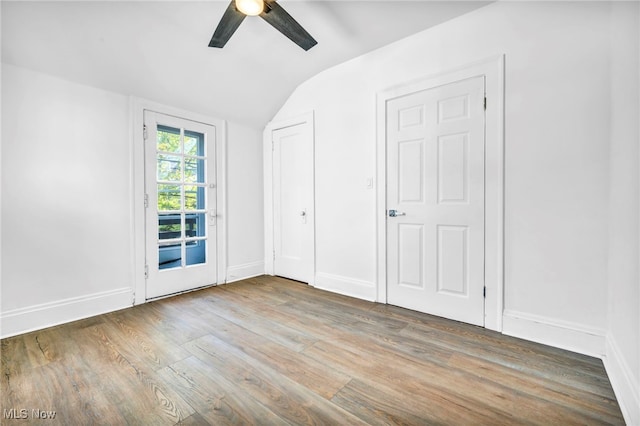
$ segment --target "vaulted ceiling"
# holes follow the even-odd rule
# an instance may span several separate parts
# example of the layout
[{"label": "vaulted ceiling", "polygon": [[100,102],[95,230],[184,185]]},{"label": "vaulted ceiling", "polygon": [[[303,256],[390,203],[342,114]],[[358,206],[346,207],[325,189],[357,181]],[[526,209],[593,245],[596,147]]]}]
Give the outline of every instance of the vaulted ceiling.
[{"label": "vaulted ceiling", "polygon": [[488,4],[480,1],[399,1],[393,0],[353,1],[281,0],[280,4],[319,41],[317,46],[305,52],[258,17],[248,17],[223,49],[208,48],[207,44],[229,1],[68,1],[3,1],[2,6],[2,62],[57,76],[69,80],[124,94],[135,96],[261,128],[271,119],[294,89],[302,82],[325,69]]}]

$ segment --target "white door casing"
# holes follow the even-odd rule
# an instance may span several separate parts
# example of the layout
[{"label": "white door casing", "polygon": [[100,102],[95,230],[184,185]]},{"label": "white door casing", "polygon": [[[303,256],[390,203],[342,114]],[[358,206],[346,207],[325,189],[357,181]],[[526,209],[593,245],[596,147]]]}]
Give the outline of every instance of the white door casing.
[{"label": "white door casing", "polygon": [[391,99],[387,103],[387,228],[387,302],[392,304],[477,325],[484,326],[484,77],[480,76]]},{"label": "white door casing", "polygon": [[[215,284],[217,280],[217,211],[216,140],[217,132],[215,126],[145,110],[144,114],[145,130],[145,217],[146,241],[145,245],[146,271],[146,298],[151,299]],[[161,144],[159,135],[171,136],[173,142]]]},{"label": "white door casing", "polygon": [[265,261],[266,273],[290,278],[313,285],[315,270],[315,232],[313,115],[310,113],[293,119],[270,123],[265,130],[265,251],[267,255]]},{"label": "white door casing", "polygon": [[[392,87],[377,94],[377,118],[376,179],[379,183],[376,196],[377,249],[377,302],[388,303],[389,283],[387,279],[388,272],[387,229],[387,210],[387,152],[387,107],[389,102],[395,99],[460,81],[480,77],[484,78],[486,99],[484,115],[485,119],[484,184],[484,280],[486,295],[484,302],[484,326],[493,330],[502,331],[504,259],[504,54],[426,77],[422,79]],[[440,227],[441,243],[453,249],[461,243],[463,231],[459,228],[450,228]],[[404,119],[410,122],[412,113],[408,113]],[[404,148],[417,148],[408,144]],[[442,264],[446,269],[451,264]],[[392,219],[403,219],[402,215]],[[455,147],[455,142],[448,147]]]}]

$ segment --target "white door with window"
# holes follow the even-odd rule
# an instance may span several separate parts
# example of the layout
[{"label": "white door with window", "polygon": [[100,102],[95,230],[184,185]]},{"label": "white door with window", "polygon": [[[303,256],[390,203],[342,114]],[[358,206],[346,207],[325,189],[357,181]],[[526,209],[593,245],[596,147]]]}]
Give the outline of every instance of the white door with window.
[{"label": "white door with window", "polygon": [[217,271],[216,240],[217,233],[216,212],[216,130],[214,126],[149,111],[144,111],[145,137],[146,275],[146,298],[150,299],[215,284]]},{"label": "white door with window", "polygon": [[306,122],[272,131],[273,178],[273,210],[274,274],[307,283],[312,281],[314,269],[313,262],[314,233],[313,184],[313,139],[311,122]]},{"label": "white door with window", "polygon": [[389,100],[386,107],[387,169],[387,301],[391,304],[477,325],[484,325],[484,200],[485,194],[484,77],[476,77],[414,93]]}]

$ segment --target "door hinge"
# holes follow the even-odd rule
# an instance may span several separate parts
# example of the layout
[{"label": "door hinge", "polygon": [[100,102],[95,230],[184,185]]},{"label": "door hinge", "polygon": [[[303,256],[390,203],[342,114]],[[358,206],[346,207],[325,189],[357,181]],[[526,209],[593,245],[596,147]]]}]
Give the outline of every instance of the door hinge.
[{"label": "door hinge", "polygon": [[487,286],[483,287],[483,297],[486,298],[486,287]]},{"label": "door hinge", "polygon": [[485,95],[484,99],[484,103],[483,105],[485,111],[487,108],[487,99]]},{"label": "door hinge", "polygon": [[147,127],[146,124],[143,124],[143,138],[145,141],[148,137]]},{"label": "door hinge", "polygon": [[275,142],[272,138],[272,152],[275,151]]},{"label": "door hinge", "polygon": [[148,265],[145,265],[144,268],[144,274],[146,280],[149,276],[149,270]]},{"label": "door hinge", "polygon": [[276,253],[274,249],[273,251],[273,259],[275,262],[276,258]]},{"label": "door hinge", "polygon": [[149,207],[149,198],[148,194],[145,194],[144,197],[144,207],[147,208]]}]

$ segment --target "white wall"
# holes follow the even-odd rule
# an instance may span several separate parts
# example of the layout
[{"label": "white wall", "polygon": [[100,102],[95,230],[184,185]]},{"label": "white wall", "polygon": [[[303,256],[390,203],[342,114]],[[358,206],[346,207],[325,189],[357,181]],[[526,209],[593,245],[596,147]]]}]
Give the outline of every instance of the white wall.
[{"label": "white wall", "polygon": [[[124,96],[70,83],[41,74],[3,65],[2,119],[2,199],[2,308],[3,332],[16,332],[15,327],[37,328],[44,319],[39,317],[31,322],[23,316],[44,309],[52,310],[52,322],[58,322],[58,315],[72,306],[99,299],[106,311],[131,304],[131,264],[129,208],[129,124],[128,99]],[[87,312],[80,307],[77,316],[86,316]]]},{"label": "white wall", "polygon": [[[131,138],[129,100],[127,96],[101,90],[9,65],[2,64],[2,232],[2,300],[1,305],[2,337],[131,305],[134,277],[132,210]],[[227,265],[231,271],[236,267],[263,261],[263,241],[260,132],[229,122],[227,143],[228,151],[228,238]],[[245,267],[233,273],[236,277],[253,272]]]},{"label": "white wall", "polygon": [[262,142],[262,132],[250,128],[237,125],[228,127],[227,163],[228,177],[227,185],[229,213],[228,222],[228,232],[230,237],[228,243],[228,267],[227,281],[229,282],[252,276],[264,274],[264,228]]},{"label": "white wall", "polygon": [[598,3],[496,3],[324,72],[300,86],[277,115],[276,120],[314,109],[316,114],[317,224],[317,271],[373,282],[375,269],[374,192],[365,188],[365,179],[375,175],[375,94],[383,89],[504,53],[506,57],[506,251],[506,305],[508,309],[603,329],[605,324],[606,268],[608,177],[608,140],[609,65],[608,6]]},{"label": "white wall", "polygon": [[[635,42],[617,45],[617,51],[612,53],[612,31],[627,12],[612,13],[612,4],[603,2],[498,2],[328,70],[300,85],[274,119],[283,119],[313,110],[316,116],[316,210],[317,230],[316,283],[323,287],[322,276],[337,278],[329,285],[333,290],[355,295],[354,282],[370,283],[371,292],[375,286],[375,192],[365,188],[366,179],[375,175],[375,95],[383,90],[505,53],[505,295],[504,332],[593,355],[604,356],[609,312],[619,309],[615,300],[612,309],[607,304],[610,260],[608,254],[610,243],[619,251],[610,262],[625,263],[638,258],[632,248],[638,239],[618,241],[626,225],[615,228],[610,239],[609,228],[620,216],[626,224],[635,221],[629,233],[636,236],[638,179],[629,178],[621,171],[610,174],[610,166],[637,171],[637,144],[627,127],[639,118],[611,118],[612,100],[621,109],[638,104],[636,100],[621,100],[626,84],[637,85],[637,73],[620,58],[619,69],[609,63],[613,55],[638,64],[637,23],[622,27],[617,38],[635,37]],[[634,321],[638,316],[637,274],[632,267],[623,272],[625,283],[613,290],[617,299],[629,298],[616,322]],[[637,338],[619,348],[630,364],[637,360]],[[625,181],[610,209],[610,178]],[[615,130],[624,133],[609,161],[613,120]],[[637,335],[636,327],[627,325],[619,336]]]},{"label": "white wall", "polygon": [[610,157],[610,202],[609,207],[608,330],[606,364],[610,378],[617,388],[629,390],[618,393],[618,400],[629,414],[629,424],[640,424],[640,272],[639,268],[640,250],[640,75],[639,54],[631,55],[633,51],[640,52],[640,4],[636,2],[614,4],[612,12],[611,63],[611,134]]}]

